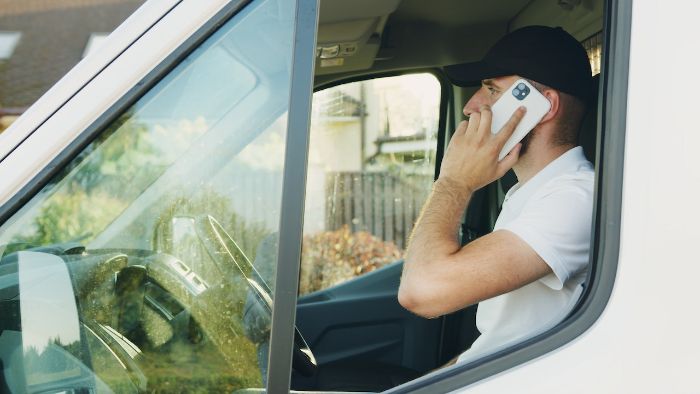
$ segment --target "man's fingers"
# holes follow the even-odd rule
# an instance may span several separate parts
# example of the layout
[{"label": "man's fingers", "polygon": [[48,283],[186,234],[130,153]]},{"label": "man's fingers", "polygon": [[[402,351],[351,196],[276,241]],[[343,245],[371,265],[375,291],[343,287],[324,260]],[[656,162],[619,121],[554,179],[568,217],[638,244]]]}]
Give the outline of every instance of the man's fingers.
[{"label": "man's fingers", "polygon": [[483,138],[491,135],[492,112],[490,107],[487,105],[482,105],[480,108],[480,114],[481,116],[480,123],[478,126],[478,131],[481,137]]},{"label": "man's fingers", "polygon": [[523,105],[516,110],[508,121],[498,133],[497,135],[497,139],[499,147],[503,146],[513,133],[517,125],[521,121],[525,114],[526,110]]},{"label": "man's fingers", "polygon": [[465,133],[468,127],[468,124],[469,122],[465,120],[464,120],[460,122],[457,127],[454,134],[456,134]]},{"label": "man's fingers", "polygon": [[472,134],[476,132],[477,132],[479,125],[481,122],[481,114],[477,112],[473,112],[475,113],[470,114],[470,119],[468,127],[466,131],[467,134]]}]

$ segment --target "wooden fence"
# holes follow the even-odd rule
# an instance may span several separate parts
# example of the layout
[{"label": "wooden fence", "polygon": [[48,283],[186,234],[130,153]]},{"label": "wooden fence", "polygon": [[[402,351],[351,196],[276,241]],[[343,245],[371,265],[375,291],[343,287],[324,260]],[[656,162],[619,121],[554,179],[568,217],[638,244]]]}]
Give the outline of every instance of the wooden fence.
[{"label": "wooden fence", "polygon": [[429,193],[433,176],[412,174],[398,176],[385,172],[339,172],[328,174],[326,180],[326,199],[325,226],[327,230],[335,230],[347,224],[354,231],[366,231],[388,242],[392,242],[404,250],[412,228]]}]

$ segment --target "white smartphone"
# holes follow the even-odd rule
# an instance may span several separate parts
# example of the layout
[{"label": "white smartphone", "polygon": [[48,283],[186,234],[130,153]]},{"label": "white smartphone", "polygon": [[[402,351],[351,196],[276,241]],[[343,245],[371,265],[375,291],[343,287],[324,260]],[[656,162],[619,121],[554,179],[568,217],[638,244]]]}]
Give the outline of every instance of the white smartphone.
[{"label": "white smartphone", "polygon": [[517,126],[513,134],[506,142],[497,159],[502,160],[516,144],[520,142],[539,122],[550,109],[551,103],[533,86],[527,81],[523,79],[519,79],[505,91],[492,107],[492,133],[495,134],[499,132],[511,117],[516,110],[521,106],[526,106],[526,112],[523,118]]}]

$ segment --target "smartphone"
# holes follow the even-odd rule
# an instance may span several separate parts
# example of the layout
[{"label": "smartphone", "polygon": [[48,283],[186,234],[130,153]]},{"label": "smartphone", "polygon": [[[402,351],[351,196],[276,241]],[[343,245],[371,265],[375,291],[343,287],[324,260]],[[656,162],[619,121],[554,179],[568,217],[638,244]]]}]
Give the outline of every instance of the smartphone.
[{"label": "smartphone", "polygon": [[492,133],[495,134],[499,132],[511,117],[516,110],[521,106],[526,106],[526,112],[523,118],[517,126],[511,137],[507,140],[497,159],[502,160],[516,144],[520,142],[539,122],[550,109],[551,103],[533,86],[528,81],[523,79],[519,79],[505,91],[492,107]]}]

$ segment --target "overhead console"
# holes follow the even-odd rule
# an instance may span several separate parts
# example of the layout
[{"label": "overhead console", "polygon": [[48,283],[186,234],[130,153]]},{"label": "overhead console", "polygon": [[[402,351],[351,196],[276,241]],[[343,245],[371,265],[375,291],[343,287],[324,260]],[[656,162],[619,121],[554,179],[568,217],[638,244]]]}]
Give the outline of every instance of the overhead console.
[{"label": "overhead console", "polygon": [[382,33],[389,15],[397,9],[401,0],[325,0],[321,2],[318,31],[315,75],[321,75],[367,69],[371,67],[380,47]]}]

